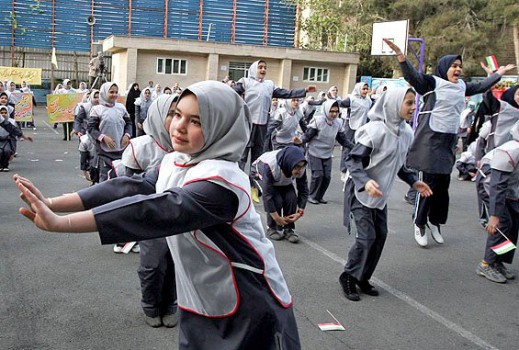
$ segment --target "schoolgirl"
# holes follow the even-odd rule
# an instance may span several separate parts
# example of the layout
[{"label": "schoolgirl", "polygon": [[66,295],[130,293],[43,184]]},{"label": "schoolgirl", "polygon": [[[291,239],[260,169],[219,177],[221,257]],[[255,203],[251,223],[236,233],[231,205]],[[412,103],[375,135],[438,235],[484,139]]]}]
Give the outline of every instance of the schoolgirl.
[{"label": "schoolgirl", "polygon": [[102,85],[99,93],[99,104],[91,107],[90,116],[87,122],[87,130],[90,135],[96,142],[96,151],[98,160],[99,180],[101,182],[105,181],[112,166],[112,160],[120,159],[124,150],[129,143],[131,132],[131,124],[124,105],[116,102],[118,95],[118,86],[112,82],[107,82]]},{"label": "schoolgirl", "polygon": [[[292,243],[298,243],[299,237],[295,231],[295,222],[303,216],[308,196],[308,187],[306,173],[306,168],[307,162],[302,148],[297,146],[290,145],[280,149],[262,154],[253,165],[260,179],[263,192],[263,198],[264,208],[267,214],[267,236],[274,240],[279,240],[286,239]],[[297,189],[297,195],[294,189],[294,179]]]},{"label": "schoolgirl", "polygon": [[466,83],[460,79],[462,72],[462,59],[460,55],[450,55],[444,56],[438,61],[434,75],[419,74],[397,46],[389,40],[384,39],[385,43],[395,52],[405,79],[423,96],[424,102],[417,123],[414,140],[409,152],[407,162],[409,167],[417,170],[422,180],[430,186],[434,194],[429,197],[416,197],[414,218],[415,230],[415,241],[422,247],[427,246],[428,242],[425,230],[427,226],[431,231],[432,238],[441,245],[444,241],[439,225],[445,225],[448,216],[450,175],[455,161],[455,150],[458,139],[457,134],[459,127],[460,115],[465,103],[465,96],[470,96],[487,90],[500,79],[503,74],[512,69],[513,65],[501,67],[493,74],[480,83]]},{"label": "schoolgirl", "polygon": [[[140,252],[140,262],[138,273],[140,280],[142,296],[141,303],[146,323],[152,327],[159,327],[163,325],[167,327],[174,327],[178,321],[174,264],[165,238],[158,238],[139,242]],[[173,151],[173,148],[169,134],[169,128],[174,115],[175,105],[178,95],[171,95],[163,94],[153,101],[148,111],[148,116],[142,125],[146,134],[131,140],[129,145],[125,150],[120,161],[114,165],[118,176],[124,175],[129,176],[147,171],[159,165],[165,155]]]},{"label": "schoolgirl", "polygon": [[336,140],[344,147],[351,149],[352,145],[347,139],[345,134],[342,130],[342,124],[337,118],[339,114],[339,104],[337,100],[329,99],[323,103],[323,113],[315,116],[308,126],[306,132],[300,137],[295,137],[293,140],[294,144],[307,144],[308,160],[312,172],[308,202],[315,204],[326,204],[327,202],[323,197],[331,181],[332,159],[333,152]]},{"label": "schoolgirl", "polygon": [[341,101],[341,97],[338,94],[338,90],[337,86],[331,86],[327,92],[326,94],[326,98],[329,99],[340,101]]},{"label": "schoolgirl", "polygon": [[[292,307],[292,298],[276,259],[273,246],[264,233],[260,218],[251,202],[249,181],[236,164],[250,136],[250,114],[242,98],[226,85],[216,80],[192,84],[180,96],[170,128],[171,141],[176,152],[165,155],[160,167],[139,176],[117,178],[75,193],[46,200],[31,182],[19,176],[14,177],[23,197],[32,209],[24,208],[20,211],[41,229],[59,232],[99,232],[103,245],[131,239],[142,240],[166,236],[175,264],[178,299],[180,315],[179,349],[300,349],[299,337]],[[68,215],[58,216],[53,212],[79,211]]]},{"label": "schoolgirl", "polygon": [[156,84],[154,88],[152,93],[151,98],[153,100],[157,98],[161,95],[163,94],[162,89],[160,84]]},{"label": "schoolgirl", "polygon": [[147,116],[148,109],[154,99],[152,98],[152,94],[151,89],[145,88],[141,93],[140,97],[135,101],[135,110],[136,132],[136,136],[140,136],[144,135],[143,127],[143,123]]},{"label": "schoolgirl", "polygon": [[513,244],[517,245],[519,226],[519,120],[510,130],[511,140],[499,146],[483,157],[482,163],[490,165],[491,169],[485,180],[485,189],[488,195],[488,204],[489,218],[486,229],[489,234],[486,244],[484,258],[477,266],[476,273],[495,283],[503,283],[516,277],[504,264],[511,264],[513,260],[515,249],[498,254],[492,247],[504,245],[507,237]]},{"label": "schoolgirl", "polygon": [[84,82],[80,82],[78,88],[77,90],[76,88],[76,93],[85,93],[89,90],[86,83]]},{"label": "schoolgirl", "polygon": [[20,129],[19,129],[14,120],[9,117],[9,112],[7,106],[3,105],[0,105],[0,172],[10,172],[9,163],[16,151],[16,138],[33,141],[32,137],[24,135]]},{"label": "schoolgirl", "polygon": [[359,286],[361,291],[367,295],[378,296],[378,291],[369,282],[381,256],[387,235],[387,201],[396,176],[401,178],[424,196],[430,196],[431,189],[423,182],[419,181],[415,173],[405,168],[404,164],[408,150],[413,138],[413,130],[406,122],[413,118],[415,107],[415,94],[412,89],[396,88],[388,91],[379,98],[369,116],[370,121],[356,131],[356,144],[348,155],[346,163],[349,173],[344,192],[344,226],[349,227],[350,213],[353,213],[357,228],[357,232],[354,245],[350,249],[347,262],[339,280],[346,298],[353,301],[361,300],[356,287]]},{"label": "schoolgirl", "polygon": [[287,100],[282,108],[279,108],[274,114],[267,131],[266,140],[271,142],[271,149],[278,150],[283,148],[289,145],[293,145],[293,139],[297,134],[298,126],[302,132],[306,131],[306,126],[303,119],[303,115],[299,107],[299,98],[292,98],[291,100]]},{"label": "schoolgirl", "polygon": [[[235,85],[234,90],[240,95],[242,95],[251,112],[252,118],[252,124],[251,137],[244,151],[240,160],[240,168],[244,169],[250,154],[250,165],[263,153],[264,145],[266,139],[269,111],[273,97],[289,99],[294,98],[305,97],[307,92],[316,92],[316,85],[311,85],[304,89],[300,89],[288,90],[276,87],[273,81],[265,79],[267,71],[267,63],[263,60],[257,60],[249,68],[247,77],[241,78]],[[249,182],[253,183],[252,175]],[[252,171],[249,167],[249,175]]]},{"label": "schoolgirl", "polygon": [[75,114],[74,129],[79,138],[87,133],[87,124],[88,120],[92,107],[99,104],[99,91],[94,89],[90,92],[85,93],[82,103],[78,104],[77,108],[77,112]]}]

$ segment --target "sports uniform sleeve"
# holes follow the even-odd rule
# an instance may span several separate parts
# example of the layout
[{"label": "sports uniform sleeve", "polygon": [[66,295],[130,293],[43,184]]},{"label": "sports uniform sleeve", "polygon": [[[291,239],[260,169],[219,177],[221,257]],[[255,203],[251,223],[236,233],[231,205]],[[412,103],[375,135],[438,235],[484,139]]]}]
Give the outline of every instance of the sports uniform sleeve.
[{"label": "sports uniform sleeve", "polygon": [[408,59],[404,60],[406,61],[400,63],[400,67],[403,74],[404,78],[419,94],[423,95],[435,89],[436,83],[433,77],[429,75],[419,73],[414,67]]},{"label": "sports uniform sleeve", "polygon": [[346,159],[346,166],[353,181],[355,186],[358,190],[360,192],[364,191],[364,187],[367,182],[371,179],[364,170],[364,167],[369,164],[370,158],[372,152],[372,148],[364,145],[358,142],[353,148],[348,155]]}]

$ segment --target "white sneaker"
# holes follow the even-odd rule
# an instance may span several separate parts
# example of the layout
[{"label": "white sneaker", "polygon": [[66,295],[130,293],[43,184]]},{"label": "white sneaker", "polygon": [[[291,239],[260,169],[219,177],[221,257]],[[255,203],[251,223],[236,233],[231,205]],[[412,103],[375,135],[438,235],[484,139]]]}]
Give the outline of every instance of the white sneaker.
[{"label": "white sneaker", "polygon": [[140,252],[140,247],[138,243],[137,243],[132,247],[131,252],[139,254]]},{"label": "white sneaker", "polygon": [[115,244],[113,248],[114,253],[118,254],[122,253],[122,250],[123,246],[121,245]]},{"label": "white sneaker", "polygon": [[434,241],[439,244],[443,244],[444,242],[444,240],[441,234],[440,227],[439,225],[435,225],[430,223],[428,223],[428,227],[431,231],[431,235]]},{"label": "white sneaker", "polygon": [[414,236],[417,243],[422,247],[426,247],[428,244],[428,240],[426,235],[425,234],[425,228],[421,228],[416,225],[414,225],[415,234]]}]

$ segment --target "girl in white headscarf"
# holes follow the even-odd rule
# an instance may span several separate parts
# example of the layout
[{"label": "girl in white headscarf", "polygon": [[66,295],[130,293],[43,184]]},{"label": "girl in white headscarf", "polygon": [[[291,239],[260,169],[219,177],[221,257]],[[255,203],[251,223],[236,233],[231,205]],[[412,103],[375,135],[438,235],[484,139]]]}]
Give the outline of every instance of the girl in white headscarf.
[{"label": "girl in white headscarf", "polygon": [[[15,181],[32,209],[21,209],[22,214],[30,219],[41,229],[60,232],[99,232],[102,243],[109,244],[129,239],[142,240],[166,236],[175,263],[175,267],[180,318],[179,349],[300,349],[299,337],[292,307],[292,299],[275,256],[273,245],[265,236],[260,218],[251,202],[249,179],[239,168],[237,163],[249,139],[251,116],[243,100],[228,86],[214,80],[190,85],[180,96],[170,128],[171,142],[176,151],[165,156],[160,166],[139,176],[117,178],[72,194],[46,199],[33,184],[26,179],[15,175]],[[79,211],[73,214],[58,216],[53,212]]]},{"label": "girl in white headscarf", "polygon": [[356,143],[347,158],[346,163],[349,173],[344,192],[344,226],[349,227],[350,213],[354,215],[357,231],[355,242],[350,251],[345,268],[339,279],[345,295],[349,300],[356,301],[360,300],[356,287],[359,286],[362,292],[368,295],[377,296],[378,292],[369,282],[381,256],[387,234],[387,200],[397,174],[423,196],[429,196],[432,192],[424,182],[418,181],[416,174],[403,166],[413,138],[412,128],[405,122],[412,119],[415,108],[415,94],[412,89],[398,88],[387,92],[379,98],[369,114],[369,122],[357,130],[355,138]]},{"label": "girl in white headscarf", "polygon": [[62,88],[58,91],[58,93],[63,94],[72,93],[76,93],[76,91],[73,87],[72,89],[72,82],[68,79],[64,79],[62,84]]},{"label": "girl in white headscarf", "polygon": [[86,93],[88,91],[87,84],[84,82],[80,82],[80,83],[77,90],[75,91],[78,93]]},{"label": "girl in white headscarf", "polygon": [[153,100],[152,95],[151,89],[145,88],[141,93],[139,98],[136,99],[134,104],[135,106],[135,111],[136,133],[137,136],[141,136],[145,134],[143,130],[143,124],[147,117],[148,110]]},{"label": "girl in white headscarf", "polygon": [[151,98],[153,100],[157,98],[161,95],[163,94],[162,89],[160,84],[156,84],[154,88],[152,93]]},{"label": "girl in white headscarf", "polygon": [[108,172],[111,168],[112,160],[120,159],[124,150],[129,142],[131,134],[131,123],[128,114],[124,105],[116,102],[118,95],[118,86],[112,82],[107,82],[102,85],[99,93],[99,104],[91,108],[90,116],[87,122],[87,130],[90,135],[96,142],[96,149],[98,158],[99,180],[101,182],[107,179]]},{"label": "girl in white headscarf", "polygon": [[302,132],[306,131],[306,126],[303,119],[303,114],[299,107],[299,98],[294,98],[285,102],[282,108],[279,108],[273,117],[273,119],[269,124],[265,146],[265,151],[278,150],[283,148],[289,145],[293,145],[293,139],[297,134],[298,127],[301,127]]}]

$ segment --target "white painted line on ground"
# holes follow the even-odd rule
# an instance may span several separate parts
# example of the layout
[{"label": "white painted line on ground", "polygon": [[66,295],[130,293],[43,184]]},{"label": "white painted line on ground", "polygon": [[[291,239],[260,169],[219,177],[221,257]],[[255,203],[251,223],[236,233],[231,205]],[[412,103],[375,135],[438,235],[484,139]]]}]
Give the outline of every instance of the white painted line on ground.
[{"label": "white painted line on ground", "polygon": [[53,128],[54,127],[50,125],[44,120],[41,121],[52,131],[56,134],[59,134],[59,132]]},{"label": "white painted line on ground", "polygon": [[[466,330],[462,327],[449,320],[422,304],[413,299],[406,294],[394,288],[382,281],[376,278],[372,278],[371,281],[378,286],[422,313],[438,322],[457,334],[475,344],[483,349],[492,350],[498,350],[498,349],[477,336]],[[301,243],[305,243],[322,254],[339,263],[343,266],[346,264],[346,260],[331,252],[316,243],[304,238]]]}]

